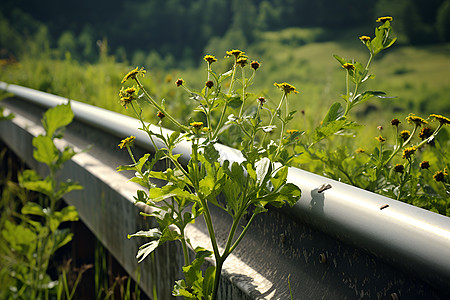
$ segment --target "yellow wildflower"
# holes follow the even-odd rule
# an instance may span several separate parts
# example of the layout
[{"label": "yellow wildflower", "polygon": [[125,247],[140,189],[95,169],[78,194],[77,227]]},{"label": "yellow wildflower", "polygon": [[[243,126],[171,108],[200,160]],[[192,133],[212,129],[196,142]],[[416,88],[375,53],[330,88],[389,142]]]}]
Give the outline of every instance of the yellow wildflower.
[{"label": "yellow wildflower", "polygon": [[349,70],[355,70],[355,66],[351,63],[346,63],[342,65],[343,68]]},{"label": "yellow wildflower", "polygon": [[216,56],[210,55],[205,55],[203,59],[209,63],[209,64],[213,64],[212,63],[217,61],[218,60],[214,57]]},{"label": "yellow wildflower", "polygon": [[121,150],[122,149],[125,147],[129,147],[134,140],[135,138],[135,136],[131,136],[129,137],[128,137],[122,140],[120,144],[117,146],[119,146]]},{"label": "yellow wildflower", "polygon": [[237,58],[236,63],[240,65],[242,66],[240,67],[244,67],[247,63],[248,57],[245,55],[241,55]]},{"label": "yellow wildflower", "polygon": [[177,80],[176,83],[177,87],[181,86],[182,84],[183,86],[183,78],[182,80],[181,78]]},{"label": "yellow wildflower", "polygon": [[354,152],[359,153],[364,153],[365,151],[365,149],[364,149],[360,147],[361,148],[359,148]]},{"label": "yellow wildflower", "polygon": [[415,114],[410,114],[406,119],[409,124],[414,124],[418,126],[424,125],[427,124],[427,121],[420,117],[413,115]]},{"label": "yellow wildflower", "polygon": [[432,129],[429,127],[424,127],[420,130],[419,135],[419,139],[420,137],[423,141],[424,140],[431,136],[432,134]]},{"label": "yellow wildflower", "polygon": [[433,114],[432,114],[428,117],[433,118],[438,121],[439,121],[441,125],[450,125],[450,119],[441,115]]},{"label": "yellow wildflower", "polygon": [[396,118],[395,118],[391,120],[391,125],[396,126],[398,126],[401,122]]},{"label": "yellow wildflower", "polygon": [[449,175],[448,174],[444,168],[444,171],[437,171],[434,175],[433,177],[435,181],[440,182],[445,182],[445,177]]},{"label": "yellow wildflower", "polygon": [[142,68],[139,70],[137,66],[135,69],[127,73],[121,82],[121,83],[125,83],[128,79],[137,79],[135,78],[139,75],[144,76],[144,74],[147,72]]},{"label": "yellow wildflower", "polygon": [[299,93],[294,86],[291,85],[285,82],[280,84],[279,84],[275,82],[274,85],[275,86],[278,88],[279,88],[284,91],[285,95],[287,95],[292,92],[295,93],[293,94]]},{"label": "yellow wildflower", "polygon": [[403,173],[404,171],[404,166],[401,164],[396,164],[394,168],[394,171],[399,173]]},{"label": "yellow wildflower", "polygon": [[405,141],[409,138],[411,134],[410,131],[406,130],[404,130],[400,133],[400,137]]},{"label": "yellow wildflower", "polygon": [[370,42],[371,37],[367,36],[362,36],[358,38],[364,43],[368,42],[369,40]]},{"label": "yellow wildflower", "polygon": [[295,129],[290,129],[292,130],[287,130],[286,132],[291,135],[299,131]]},{"label": "yellow wildflower", "polygon": [[195,129],[199,129],[203,126],[203,122],[194,122],[190,123],[190,126],[194,127]]},{"label": "yellow wildflower", "polygon": [[250,65],[251,65],[251,69],[252,67],[255,71],[260,67],[260,63],[257,61],[252,61]]},{"label": "yellow wildflower", "polygon": [[383,142],[387,140],[384,138],[380,135],[381,136],[376,137],[375,139],[379,141],[379,142]]},{"label": "yellow wildflower", "polygon": [[420,164],[421,169],[429,169],[430,166],[429,161],[422,161]]},{"label": "yellow wildflower", "polygon": [[416,152],[417,148],[418,147],[412,146],[414,147],[408,147],[404,148],[403,153],[402,159],[403,158],[410,159],[411,155],[412,155]]},{"label": "yellow wildflower", "polygon": [[379,17],[376,21],[376,22],[380,22],[385,23],[387,21],[391,22],[393,19],[392,17],[388,16],[384,17]]},{"label": "yellow wildflower", "polygon": [[237,49],[233,49],[235,50],[226,51],[227,56],[231,56],[231,55],[235,56],[236,60],[240,55],[242,55],[246,53],[242,51]]}]

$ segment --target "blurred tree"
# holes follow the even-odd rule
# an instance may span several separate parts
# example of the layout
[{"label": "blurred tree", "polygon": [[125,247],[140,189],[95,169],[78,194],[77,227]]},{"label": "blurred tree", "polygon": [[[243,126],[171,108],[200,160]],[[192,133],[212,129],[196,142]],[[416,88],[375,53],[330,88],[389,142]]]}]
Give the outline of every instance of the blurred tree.
[{"label": "blurred tree", "polygon": [[76,43],[75,38],[72,32],[70,31],[65,31],[60,37],[58,40],[57,45],[58,45],[58,49],[62,58],[65,57],[66,53],[70,53],[70,54],[74,59],[78,59],[80,58],[77,54],[76,48]]},{"label": "blurred tree", "polygon": [[440,41],[445,42],[450,42],[450,0],[447,0],[439,7],[436,20],[436,25],[440,40]]}]

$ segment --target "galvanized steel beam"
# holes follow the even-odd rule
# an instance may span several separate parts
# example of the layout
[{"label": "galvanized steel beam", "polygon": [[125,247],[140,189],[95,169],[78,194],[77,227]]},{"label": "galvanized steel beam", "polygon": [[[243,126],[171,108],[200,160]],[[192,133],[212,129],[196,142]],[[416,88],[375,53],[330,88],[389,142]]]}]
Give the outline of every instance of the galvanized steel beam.
[{"label": "galvanized steel beam", "polygon": [[[222,299],[237,299],[245,296],[249,299],[289,299],[287,287],[289,277],[295,299],[336,298],[381,298],[388,296],[404,298],[447,298],[450,294],[450,218],[440,215],[332,180],[295,168],[290,168],[288,180],[302,188],[302,197],[292,209],[270,210],[268,214],[259,217],[234,256],[225,264],[222,288]],[[98,141],[117,140],[132,135],[136,136],[136,145],[143,151],[152,151],[153,147],[145,133],[137,129],[140,125],[138,120],[75,101],[71,101],[76,120],[83,129],[74,130],[71,142],[87,140],[81,143],[88,144],[89,140],[86,132],[92,129],[99,133]],[[16,95],[5,103],[10,110],[18,112],[31,104],[43,109],[67,102],[64,98],[14,85],[0,82],[0,88]],[[114,166],[104,161],[99,164],[100,172],[84,161],[79,161],[78,166],[97,176],[101,173],[111,177],[118,163],[126,159],[116,152],[104,154],[94,145],[93,151],[99,160],[106,157],[114,157]],[[204,226],[198,222],[187,230],[194,244],[204,245],[208,240]],[[225,237],[230,223],[220,211],[212,209],[217,231]],[[242,161],[239,152],[226,146],[217,146],[223,159]],[[128,259],[135,254],[128,246],[126,253],[116,254],[130,271],[136,266]],[[180,144],[177,149],[186,163],[189,159],[190,149],[188,142]],[[112,182],[104,178],[99,180],[110,187],[123,188],[119,180],[127,180],[121,177]],[[7,140],[13,138],[5,127],[10,126],[0,123],[0,138]],[[94,217],[87,209],[84,215],[80,212],[81,218],[88,223]],[[133,186],[129,188],[126,198],[130,206]],[[106,240],[112,244],[121,237],[117,235]],[[97,228],[93,231],[102,239],[102,229]],[[124,218],[124,222],[136,224]],[[133,231],[142,227],[126,229]],[[120,242],[133,244],[128,240]],[[90,193],[96,194],[89,186]],[[70,199],[75,205],[77,200]],[[82,196],[89,198],[89,193]]]}]

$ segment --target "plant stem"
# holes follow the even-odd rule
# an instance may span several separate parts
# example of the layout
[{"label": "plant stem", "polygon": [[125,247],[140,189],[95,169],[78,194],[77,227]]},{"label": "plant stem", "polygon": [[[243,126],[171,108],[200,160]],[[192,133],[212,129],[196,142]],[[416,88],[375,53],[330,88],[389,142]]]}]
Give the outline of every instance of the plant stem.
[{"label": "plant stem", "polygon": [[[286,93],[283,93],[283,95],[275,112],[275,114],[272,114],[271,119],[269,125],[270,126],[274,125],[273,124],[274,119],[277,112],[278,111],[281,109],[281,106],[284,100],[287,96]],[[268,133],[266,131],[265,133],[262,140],[261,145],[264,145],[264,143],[266,139]]]},{"label": "plant stem", "polygon": [[185,126],[182,125],[175,119],[163,108],[151,97],[140,82],[138,78],[136,77],[135,79],[139,87],[143,92],[149,102],[156,108],[160,111],[178,127],[181,131],[185,131],[186,130]]}]

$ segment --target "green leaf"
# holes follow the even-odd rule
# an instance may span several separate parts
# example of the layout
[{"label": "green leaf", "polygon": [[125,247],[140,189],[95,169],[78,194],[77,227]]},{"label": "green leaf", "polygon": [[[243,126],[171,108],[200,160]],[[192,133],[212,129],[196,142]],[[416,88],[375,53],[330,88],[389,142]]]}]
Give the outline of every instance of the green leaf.
[{"label": "green leaf", "polygon": [[227,102],[228,106],[234,109],[237,109],[241,107],[242,103],[243,102],[241,98],[238,94],[234,94],[234,95],[229,96],[229,98]]},{"label": "green leaf", "polygon": [[370,42],[370,48],[374,55],[378,53],[383,50],[392,46],[397,39],[395,36],[392,28],[389,21],[386,21],[385,23],[375,29],[375,37]]},{"label": "green leaf", "polygon": [[173,149],[178,141],[179,141],[178,139],[180,135],[180,132],[176,131],[174,131],[167,140],[168,144],[169,145],[167,145],[169,149]]},{"label": "green leaf", "polygon": [[366,91],[361,94],[357,95],[354,100],[354,105],[363,103],[373,97],[377,97],[381,98],[385,95],[387,95],[384,92],[380,91]]},{"label": "green leaf", "polygon": [[277,172],[270,180],[273,186],[274,191],[278,191],[280,188],[286,181],[288,173],[288,167],[286,166],[284,166],[277,171]]},{"label": "green leaf", "polygon": [[128,240],[129,239],[133,237],[143,237],[147,238],[158,239],[160,238],[162,234],[160,230],[157,228],[153,228],[151,229],[146,231],[142,230],[130,235],[131,234],[127,235]]},{"label": "green leaf", "polygon": [[28,202],[22,207],[21,212],[22,214],[27,215],[35,215],[45,217],[46,215],[43,208],[38,204],[33,202]]},{"label": "green leaf", "polygon": [[142,190],[138,190],[137,192],[137,196],[134,196],[135,201],[137,202],[141,202],[146,203],[148,198],[146,192]]},{"label": "green leaf", "polygon": [[162,234],[159,240],[159,245],[163,244],[164,242],[169,241],[181,240],[184,237],[176,231],[171,229],[170,227],[166,227],[162,232]]},{"label": "green leaf", "polygon": [[221,74],[219,77],[219,81],[218,79],[219,83],[220,83],[224,80],[231,76],[232,74],[232,70],[230,70],[226,72]]},{"label": "green leaf", "polygon": [[346,122],[345,118],[340,120],[337,120],[326,123],[321,126],[316,128],[313,137],[313,143],[316,143],[326,138],[327,137],[332,135],[336,133],[341,130]]},{"label": "green leaf", "polygon": [[262,159],[255,163],[256,171],[256,175],[257,179],[256,184],[258,187],[266,183],[269,178],[271,172],[272,166],[271,162],[267,157],[263,157]]},{"label": "green leaf", "polygon": [[62,104],[49,109],[45,113],[43,117],[42,122],[43,126],[46,131],[46,136],[53,138],[54,133],[60,128],[69,124],[72,122],[74,115],[72,111],[69,103],[67,104]]},{"label": "green leaf", "polygon": [[62,216],[60,220],[61,220],[61,224],[62,222],[73,221],[79,221],[78,212],[75,206],[66,206],[61,210],[61,214]]},{"label": "green leaf", "polygon": [[219,152],[216,150],[213,144],[214,143],[209,143],[204,147],[204,151],[203,155],[208,162],[212,165],[214,165],[219,160],[220,156]]},{"label": "green leaf", "polygon": [[181,199],[185,199],[190,201],[193,202],[197,202],[199,201],[198,197],[193,194],[192,194],[187,191],[181,189],[175,185],[171,184],[167,184],[169,185],[166,185],[161,188],[154,188],[150,189],[149,194],[149,198],[153,202],[159,202],[172,197],[177,197]]},{"label": "green leaf", "polygon": [[50,166],[57,160],[59,156],[59,152],[53,142],[52,138],[48,136],[43,136],[41,135],[34,138],[33,139],[32,143],[35,148],[33,153],[33,157],[38,161],[46,164]]},{"label": "green leaf", "polygon": [[37,239],[37,235],[31,230],[27,227],[21,224],[17,225],[13,223],[8,220],[5,220],[4,227],[1,232],[4,239],[6,241],[10,244],[11,248],[13,248],[19,251],[22,249],[22,245],[28,246],[34,244],[36,239]]},{"label": "green leaf", "polygon": [[68,180],[64,182],[60,182],[58,191],[56,193],[55,198],[58,199],[62,198],[64,195],[72,191],[77,190],[82,190],[83,188],[84,187],[78,184],[79,183],[74,182],[69,179],[70,180]]},{"label": "green leaf", "polygon": [[67,145],[61,153],[56,163],[56,164],[58,168],[67,161],[77,154],[72,147],[68,146]]},{"label": "green leaf", "polygon": [[55,231],[53,235],[54,241],[53,247],[52,248],[51,253],[53,253],[58,249],[65,245],[71,241],[73,236],[73,233],[71,233],[71,229],[69,228],[63,228],[65,229],[60,229]]},{"label": "green leaf", "polygon": [[215,274],[215,267],[213,266],[209,266],[211,267],[208,267],[205,273],[203,281],[203,287],[202,285],[203,290],[203,294],[206,296],[211,295],[213,291],[214,286]]},{"label": "green leaf", "polygon": [[327,113],[323,121],[323,124],[338,120],[344,115],[344,109],[340,103],[339,102],[335,102],[330,108]]},{"label": "green leaf", "polygon": [[52,196],[53,194],[53,188],[52,183],[49,177],[43,180],[34,180],[37,178],[32,178],[26,177],[29,172],[24,172],[23,174],[19,175],[19,181],[20,183],[24,188],[44,194],[48,196]]},{"label": "green leaf", "polygon": [[148,153],[141,157],[137,163],[128,165],[123,165],[116,168],[117,171],[134,170],[132,171],[141,170],[147,161],[150,154]]}]

